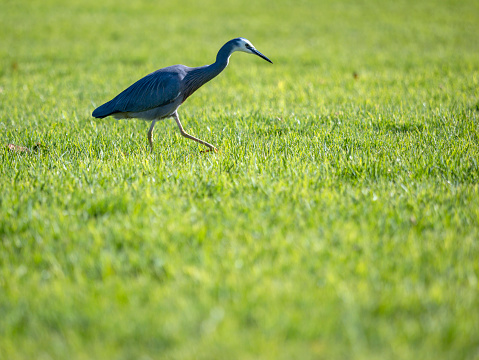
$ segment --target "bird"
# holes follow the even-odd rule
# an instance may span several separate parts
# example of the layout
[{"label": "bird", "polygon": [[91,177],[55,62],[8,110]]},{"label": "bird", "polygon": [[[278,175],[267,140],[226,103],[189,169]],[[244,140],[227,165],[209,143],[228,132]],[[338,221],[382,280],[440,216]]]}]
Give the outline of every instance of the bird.
[{"label": "bird", "polygon": [[130,119],[135,118],[152,122],[148,131],[148,140],[151,152],[153,151],[152,132],[157,121],[169,118],[175,119],[182,136],[200,143],[209,149],[203,152],[213,151],[217,153],[217,148],[211,144],[187,133],[181,124],[178,113],[178,108],[198,89],[221,73],[227,66],[232,53],[238,51],[256,55],[272,64],[271,60],[256,49],[249,40],[239,37],[226,42],[218,51],[215,62],[209,65],[197,67],[190,67],[183,65],[175,65],[159,69],[145,76],[127,88],[111,100],[98,107],[93,111],[92,116],[96,118],[103,118],[111,116],[117,119]]}]

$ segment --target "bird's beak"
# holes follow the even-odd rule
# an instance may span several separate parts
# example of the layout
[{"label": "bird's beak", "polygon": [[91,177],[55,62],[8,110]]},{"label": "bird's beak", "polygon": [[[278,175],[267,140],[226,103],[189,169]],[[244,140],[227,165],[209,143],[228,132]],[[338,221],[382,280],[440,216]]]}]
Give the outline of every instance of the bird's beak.
[{"label": "bird's beak", "polygon": [[258,56],[262,58],[270,63],[274,63],[271,60],[257,50],[255,49],[251,49],[252,53],[253,53]]}]

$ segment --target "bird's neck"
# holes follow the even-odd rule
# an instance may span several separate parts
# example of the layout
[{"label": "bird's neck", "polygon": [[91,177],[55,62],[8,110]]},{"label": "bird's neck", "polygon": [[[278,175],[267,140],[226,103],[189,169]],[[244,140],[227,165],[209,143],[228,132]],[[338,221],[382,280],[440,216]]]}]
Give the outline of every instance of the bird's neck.
[{"label": "bird's neck", "polygon": [[185,78],[185,88],[183,102],[196,90],[207,82],[211,80],[223,71],[228,64],[229,58],[233,50],[232,44],[228,42],[220,49],[217,55],[216,60],[213,64],[192,69],[192,70]]},{"label": "bird's neck", "polygon": [[213,64],[195,68],[185,77],[185,88],[187,93],[187,97],[189,96],[200,87],[211,80],[219,74],[224,69],[226,65],[222,66],[216,62]]},{"label": "bird's neck", "polygon": [[228,42],[222,46],[217,55],[215,63],[210,66],[213,66],[219,69],[220,72],[228,65],[229,59],[233,51],[233,45],[232,41]]},{"label": "bird's neck", "polygon": [[194,70],[196,76],[201,77],[205,83],[206,82],[209,81],[215,77],[225,69],[229,62],[229,58],[234,50],[233,51],[234,46],[232,41],[229,41],[221,47],[217,55],[216,60],[213,64],[201,67]]}]

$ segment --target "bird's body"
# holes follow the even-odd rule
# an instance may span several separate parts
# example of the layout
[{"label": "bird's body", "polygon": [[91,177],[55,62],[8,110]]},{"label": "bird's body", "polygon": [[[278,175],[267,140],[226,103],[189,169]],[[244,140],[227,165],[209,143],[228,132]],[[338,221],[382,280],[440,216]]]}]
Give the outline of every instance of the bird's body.
[{"label": "bird's body", "polygon": [[95,109],[91,116],[98,118],[103,118],[111,115],[117,119],[137,118],[153,122],[148,133],[148,139],[152,150],[152,131],[156,121],[170,117],[175,119],[180,129],[182,135],[198,142],[216,151],[214,146],[187,134],[180,123],[177,110],[182,103],[200,87],[218,75],[228,64],[229,58],[234,51],[241,51],[255,54],[270,62],[271,61],[254,48],[248,40],[241,38],[237,38],[226,43],[219,51],[214,64],[198,67],[188,67],[184,65],[176,65],[163,68],[151,73],[139,80],[108,102]]}]

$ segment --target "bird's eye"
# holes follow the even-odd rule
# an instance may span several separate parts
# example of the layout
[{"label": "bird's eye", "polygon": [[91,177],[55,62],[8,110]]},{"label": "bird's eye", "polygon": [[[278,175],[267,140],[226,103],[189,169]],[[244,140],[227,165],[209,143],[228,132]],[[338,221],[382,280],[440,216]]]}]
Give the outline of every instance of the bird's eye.
[{"label": "bird's eye", "polygon": [[251,49],[251,45],[247,44],[245,44],[245,46],[247,49]]}]

